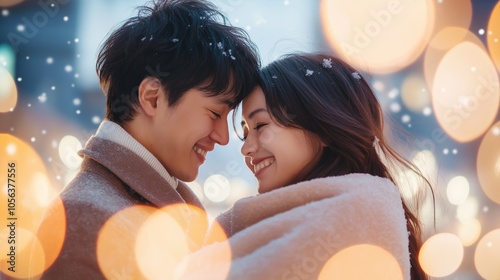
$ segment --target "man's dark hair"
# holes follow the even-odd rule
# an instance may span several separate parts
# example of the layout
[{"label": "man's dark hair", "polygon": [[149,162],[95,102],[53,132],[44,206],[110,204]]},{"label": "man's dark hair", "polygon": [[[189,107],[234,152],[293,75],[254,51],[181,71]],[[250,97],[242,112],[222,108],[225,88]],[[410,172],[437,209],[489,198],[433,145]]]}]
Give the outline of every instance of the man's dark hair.
[{"label": "man's dark hair", "polygon": [[227,18],[218,11],[214,5],[204,0],[165,0],[152,2],[148,5],[138,7],[137,15],[125,21],[123,25],[114,31],[103,44],[98,55],[96,70],[103,90],[107,97],[107,107],[106,118],[119,124],[132,120],[138,103],[138,86],[145,77],[155,77],[159,79],[168,97],[169,106],[175,106],[185,92],[192,88],[198,88],[211,96],[230,93],[233,107],[240,103],[250,92],[257,83],[260,64],[255,45],[250,41],[248,35],[243,29],[227,25]]}]

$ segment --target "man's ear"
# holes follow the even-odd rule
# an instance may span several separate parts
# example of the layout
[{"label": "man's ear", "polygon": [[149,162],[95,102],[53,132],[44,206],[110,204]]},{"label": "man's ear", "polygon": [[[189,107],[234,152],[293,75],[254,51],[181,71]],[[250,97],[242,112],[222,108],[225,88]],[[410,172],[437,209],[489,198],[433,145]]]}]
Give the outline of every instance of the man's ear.
[{"label": "man's ear", "polygon": [[157,78],[151,77],[147,77],[142,80],[139,86],[138,91],[138,100],[140,105],[142,109],[148,116],[152,116],[156,114],[156,110],[158,107],[158,102],[161,94],[163,94],[161,82]]}]

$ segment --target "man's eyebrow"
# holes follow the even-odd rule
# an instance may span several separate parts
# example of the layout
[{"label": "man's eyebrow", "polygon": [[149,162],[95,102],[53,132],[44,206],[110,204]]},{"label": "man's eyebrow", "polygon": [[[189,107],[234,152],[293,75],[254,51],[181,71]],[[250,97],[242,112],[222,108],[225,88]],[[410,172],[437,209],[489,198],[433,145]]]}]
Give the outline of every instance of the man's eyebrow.
[{"label": "man's eyebrow", "polygon": [[218,98],[217,101],[218,103],[226,105],[230,108],[234,108],[235,106],[235,101],[230,98],[226,98],[220,97],[222,98]]}]

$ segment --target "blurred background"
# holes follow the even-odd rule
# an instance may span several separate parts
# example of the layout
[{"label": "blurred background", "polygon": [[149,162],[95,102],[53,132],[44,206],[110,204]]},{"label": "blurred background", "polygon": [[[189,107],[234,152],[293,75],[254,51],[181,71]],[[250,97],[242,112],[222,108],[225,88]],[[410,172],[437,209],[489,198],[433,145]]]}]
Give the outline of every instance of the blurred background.
[{"label": "blurred background", "polygon": [[[428,194],[421,209],[425,243],[420,254],[420,260],[426,271],[437,279],[500,279],[500,82],[500,2],[493,0],[255,0],[213,0],[215,4],[226,14],[232,24],[244,28],[258,47],[264,66],[286,53],[298,51],[327,51],[339,56],[354,65],[372,84],[400,143],[399,149],[423,170],[433,184],[436,204]],[[95,131],[104,117],[105,101],[95,73],[96,54],[107,33],[133,14],[134,8],[145,2],[134,0],[42,0],[36,1],[0,0],[0,260],[1,278],[25,278],[27,261],[22,253],[33,240],[33,234],[44,210],[78,171],[81,160],[76,154]],[[256,181],[245,165],[240,152],[242,143],[232,130],[229,146],[216,148],[207,158],[196,181],[189,183],[207,208],[211,219],[243,197],[256,194]],[[16,162],[17,181],[16,189],[17,205],[18,273],[8,272],[6,263],[8,230],[6,226],[8,189],[7,178],[8,162]],[[424,190],[402,183],[404,197],[411,200]],[[409,182],[413,180],[411,174],[399,174]],[[409,137],[402,138],[404,130]]]}]

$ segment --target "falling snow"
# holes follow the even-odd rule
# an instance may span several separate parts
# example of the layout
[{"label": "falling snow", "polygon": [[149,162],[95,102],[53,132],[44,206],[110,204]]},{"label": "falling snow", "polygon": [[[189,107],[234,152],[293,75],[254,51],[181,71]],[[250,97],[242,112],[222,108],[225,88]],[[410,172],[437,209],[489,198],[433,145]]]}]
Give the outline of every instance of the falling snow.
[{"label": "falling snow", "polygon": [[430,116],[432,113],[432,109],[429,107],[425,107],[423,110],[423,115],[426,116]]},{"label": "falling snow", "polygon": [[39,99],[40,103],[44,103],[48,100],[47,99],[46,93],[42,93],[39,97],[38,95],[38,101]]},{"label": "falling snow", "polygon": [[2,16],[6,16],[5,17],[9,15],[9,11],[7,9],[3,9],[2,12]]},{"label": "falling snow", "polygon": [[73,69],[71,65],[66,65],[65,67],[65,71],[68,72],[72,72]]},{"label": "falling snow", "polygon": [[46,60],[46,63],[49,64],[53,64],[54,60],[52,57],[48,57]]},{"label": "falling snow", "polygon": [[391,99],[392,99],[396,98],[399,94],[399,90],[396,88],[391,89],[388,93],[388,97]]},{"label": "falling snow", "polygon": [[410,122],[411,119],[410,116],[405,114],[406,115],[403,115],[401,119],[403,123],[407,123]]},{"label": "falling snow", "polygon": [[69,19],[68,16],[64,16],[63,19],[66,23]]},{"label": "falling snow", "polygon": [[20,23],[17,27],[17,31],[22,32],[26,31],[25,30],[25,26],[21,24]]},{"label": "falling snow", "polygon": [[176,43],[179,42],[179,39],[177,38],[173,38],[172,41],[172,42]]},{"label": "falling snow", "polygon": [[332,62],[331,58],[325,59],[327,58],[323,59],[323,63],[322,64],[324,68],[332,68]]},{"label": "falling snow", "polygon": [[401,108],[401,107],[399,103],[392,103],[390,106],[390,110],[394,113],[396,113],[400,112]]},{"label": "falling snow", "polygon": [[314,71],[312,70],[307,69],[306,72],[305,76],[310,76],[314,74]]},{"label": "falling snow", "polygon": [[361,75],[357,72],[353,72],[352,74],[353,78],[356,78],[354,79],[360,80],[361,79]]},{"label": "falling snow", "polygon": [[79,106],[81,104],[81,100],[79,98],[75,98],[73,101],[73,103],[75,106]]}]

